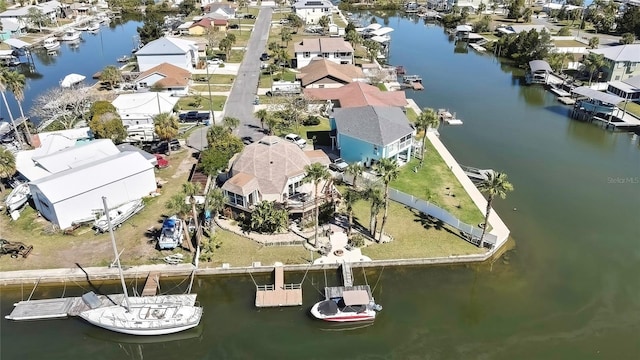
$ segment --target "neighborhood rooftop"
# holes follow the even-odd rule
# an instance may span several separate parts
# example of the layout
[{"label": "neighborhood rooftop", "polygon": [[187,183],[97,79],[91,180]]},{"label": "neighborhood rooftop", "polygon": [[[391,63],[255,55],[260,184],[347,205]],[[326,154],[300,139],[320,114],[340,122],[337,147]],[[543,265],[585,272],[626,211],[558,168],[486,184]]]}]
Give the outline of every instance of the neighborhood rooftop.
[{"label": "neighborhood rooftop", "polygon": [[385,146],[415,131],[409,124],[407,117],[399,107],[381,106],[361,106],[363,107],[343,108],[337,108],[333,110],[337,129],[339,133],[375,144]]}]

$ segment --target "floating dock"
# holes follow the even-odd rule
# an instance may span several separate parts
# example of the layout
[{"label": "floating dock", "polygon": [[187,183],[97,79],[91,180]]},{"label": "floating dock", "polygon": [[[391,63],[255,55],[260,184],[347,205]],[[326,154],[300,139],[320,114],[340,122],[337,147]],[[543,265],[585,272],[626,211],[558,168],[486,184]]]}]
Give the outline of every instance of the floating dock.
[{"label": "floating dock", "polygon": [[256,285],[256,291],[255,306],[259,308],[264,307],[298,306],[302,305],[302,291],[301,284],[284,284],[284,270],[282,265],[275,265],[274,272],[275,283],[272,285]]}]

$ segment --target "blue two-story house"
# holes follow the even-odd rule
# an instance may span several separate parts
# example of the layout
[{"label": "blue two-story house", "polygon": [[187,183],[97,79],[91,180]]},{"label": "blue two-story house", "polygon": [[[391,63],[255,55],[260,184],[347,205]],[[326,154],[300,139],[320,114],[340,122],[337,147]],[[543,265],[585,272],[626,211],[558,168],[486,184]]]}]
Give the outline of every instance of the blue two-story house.
[{"label": "blue two-story house", "polygon": [[414,130],[404,112],[399,107],[387,106],[362,106],[347,108],[335,108],[330,119],[332,129],[335,133],[337,145],[341,156],[346,162],[361,162],[368,168],[383,158],[393,158],[400,164],[404,164],[411,158]]}]

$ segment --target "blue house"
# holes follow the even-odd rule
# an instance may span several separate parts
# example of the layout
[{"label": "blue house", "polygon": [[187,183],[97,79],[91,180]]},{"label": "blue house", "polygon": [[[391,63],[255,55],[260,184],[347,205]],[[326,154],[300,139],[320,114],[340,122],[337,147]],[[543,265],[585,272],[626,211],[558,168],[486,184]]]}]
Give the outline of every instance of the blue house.
[{"label": "blue house", "polygon": [[411,158],[414,130],[402,109],[398,107],[386,106],[362,106],[347,108],[334,108],[330,126],[335,130],[338,149],[342,158],[347,162],[362,162],[366,167],[370,167],[382,158],[393,158],[400,164],[404,164]]}]

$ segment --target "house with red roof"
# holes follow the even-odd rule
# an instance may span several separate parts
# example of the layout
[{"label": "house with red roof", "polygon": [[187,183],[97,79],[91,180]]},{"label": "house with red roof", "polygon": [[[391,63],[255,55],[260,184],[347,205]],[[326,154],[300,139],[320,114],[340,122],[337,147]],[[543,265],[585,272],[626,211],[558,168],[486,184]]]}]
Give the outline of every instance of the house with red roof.
[{"label": "house with red roof", "polygon": [[164,92],[170,93],[171,95],[180,96],[188,95],[188,92],[191,75],[189,71],[168,63],[162,63],[143,72],[135,79],[134,83],[137,89],[147,89],[151,88],[160,89]]}]

